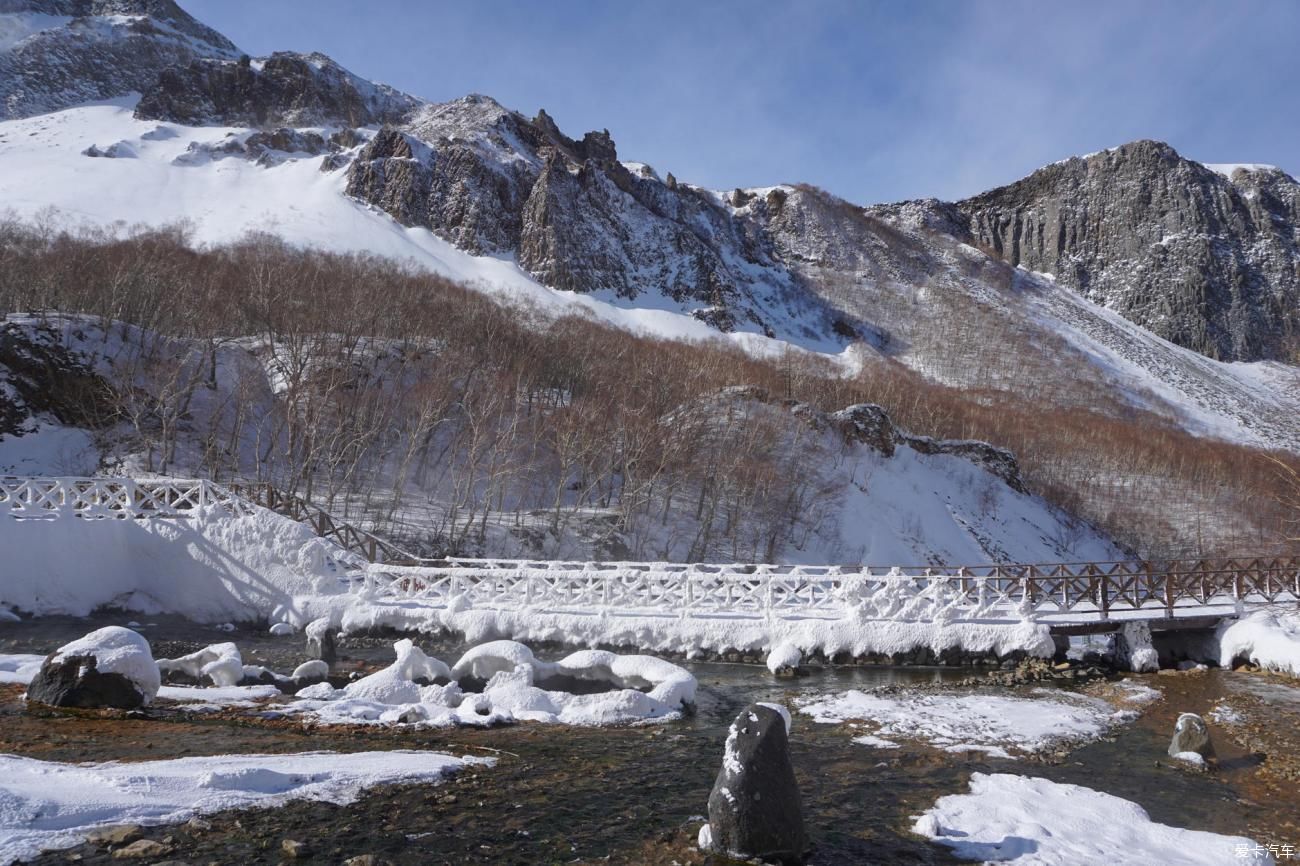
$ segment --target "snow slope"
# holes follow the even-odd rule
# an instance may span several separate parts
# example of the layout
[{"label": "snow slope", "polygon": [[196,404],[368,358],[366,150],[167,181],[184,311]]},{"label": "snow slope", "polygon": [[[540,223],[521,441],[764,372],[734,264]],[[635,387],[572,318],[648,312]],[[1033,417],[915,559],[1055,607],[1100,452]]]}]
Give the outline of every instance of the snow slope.
[{"label": "snow slope", "polygon": [[[548,314],[583,313],[622,328],[675,338],[714,339],[725,336],[665,299],[642,297],[640,305],[604,292],[598,297],[546,288],[505,257],[471,256],[425,229],[403,227],[385,215],[345,196],[346,171],[321,172],[324,156],[291,158],[269,167],[238,157],[215,159],[204,153],[204,145],[219,145],[234,137],[247,137],[251,130],[231,127],[191,127],[133,119],[136,98],[130,97],[0,124],[0,210],[26,220],[53,216],[74,224],[159,226],[184,222],[192,228],[195,244],[217,244],[236,240],[251,232],[269,232],[292,243],[344,252],[365,252],[412,263],[433,272],[477,287],[501,299]],[[752,332],[724,335],[755,352],[777,354],[788,344]],[[91,158],[82,153],[93,145],[103,152],[114,147],[123,156]]]}]

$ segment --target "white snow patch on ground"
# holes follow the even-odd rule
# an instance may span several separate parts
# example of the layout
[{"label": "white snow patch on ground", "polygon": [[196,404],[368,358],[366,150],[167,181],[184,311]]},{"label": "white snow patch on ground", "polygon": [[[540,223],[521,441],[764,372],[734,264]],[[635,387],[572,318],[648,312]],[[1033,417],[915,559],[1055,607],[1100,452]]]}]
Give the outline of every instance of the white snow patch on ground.
[{"label": "white snow patch on ground", "polygon": [[157,699],[182,703],[200,703],[217,706],[253,706],[257,701],[279,697],[281,693],[275,686],[268,685],[211,687],[165,686],[160,687]]},{"label": "white snow patch on ground", "polygon": [[1283,673],[1293,677],[1300,677],[1300,611],[1263,610],[1249,615],[1237,621],[1223,624],[1217,630],[1220,667],[1230,668],[1235,659],[1245,658],[1251,663],[1267,670]]},{"label": "white snow patch on ground", "polygon": [[1114,688],[1118,691],[1123,702],[1139,705],[1143,705],[1160,700],[1163,696],[1160,691],[1133,680],[1126,679],[1114,684]]},{"label": "white snow patch on ground", "polygon": [[1221,164],[1201,163],[1207,168],[1230,179],[1238,171],[1252,172],[1259,171],[1275,171],[1279,169],[1275,166],[1266,164],[1252,163],[1239,163]]},{"label": "white snow patch on ground", "polygon": [[982,751],[1000,757],[1039,752],[1059,745],[1097,739],[1115,724],[1133,718],[1132,712],[1117,712],[1101,699],[1055,691],[1036,690],[1033,699],[1000,695],[909,692],[874,694],[853,690],[833,696],[806,700],[798,709],[821,723],[864,722],[876,726],[869,735],[872,739],[920,741],[947,751]]},{"label": "white snow patch on ground", "polygon": [[44,656],[28,654],[0,654],[0,683],[28,685],[40,670],[44,660]]},{"label": "white snow patch on ground", "polygon": [[42,850],[72,847],[93,827],[129,823],[156,825],[182,822],[197,814],[247,807],[271,808],[299,798],[342,804],[352,802],[362,790],[383,783],[436,781],[471,764],[493,764],[492,760],[425,751],[341,753],[319,752],[282,755],[230,755],[132,763],[66,764],[0,754],[0,865],[36,856]]},{"label": "white snow patch on ground", "polygon": [[1187,866],[1224,866],[1235,863],[1273,863],[1269,855],[1255,856],[1255,843],[1248,839],[1155,824],[1138,804],[1085,787],[1014,775],[974,773],[969,794],[943,796],[915,822],[913,831],[952,848],[957,857],[982,862],[1007,862],[1029,866],[1077,866],[1081,864],[1109,864],[1113,866],[1150,866],[1154,864],[1183,864]]}]

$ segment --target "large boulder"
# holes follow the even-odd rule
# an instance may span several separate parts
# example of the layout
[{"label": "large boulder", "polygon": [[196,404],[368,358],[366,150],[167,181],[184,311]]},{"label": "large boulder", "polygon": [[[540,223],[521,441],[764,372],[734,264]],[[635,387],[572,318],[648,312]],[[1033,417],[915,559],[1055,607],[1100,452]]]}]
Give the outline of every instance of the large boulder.
[{"label": "large boulder", "polygon": [[64,646],[47,658],[27,690],[27,701],[61,707],[134,709],[151,703],[160,686],[160,675],[146,639],[130,629],[110,625]]},{"label": "large boulder", "polygon": [[745,708],[732,723],[726,742],[722,766],[708,801],[709,824],[700,837],[704,846],[732,856],[791,864],[802,863],[808,847],[803,822],[800,796],[790,757],[788,737],[789,714],[775,705],[756,703]]},{"label": "large boulder", "polygon": [[1191,713],[1181,713],[1178,719],[1168,752],[1170,756],[1182,759],[1189,754],[1195,754],[1206,760],[1214,759],[1216,755],[1207,724],[1199,715]]}]

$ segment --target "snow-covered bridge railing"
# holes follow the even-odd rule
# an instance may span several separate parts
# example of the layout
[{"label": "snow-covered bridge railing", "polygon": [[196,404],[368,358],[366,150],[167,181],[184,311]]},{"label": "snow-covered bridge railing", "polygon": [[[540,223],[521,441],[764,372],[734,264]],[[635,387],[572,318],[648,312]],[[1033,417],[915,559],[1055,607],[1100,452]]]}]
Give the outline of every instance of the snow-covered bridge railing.
[{"label": "snow-covered bridge railing", "polygon": [[368,568],[363,592],[374,596],[422,600],[426,603],[491,607],[537,607],[554,610],[593,610],[656,611],[680,616],[719,615],[838,618],[850,613],[870,619],[953,621],[1032,619],[1068,621],[1231,613],[1249,606],[1285,601],[1300,602],[1300,558],[898,568],[840,566],[644,563],[590,563],[513,560],[447,560],[420,566],[376,564]]},{"label": "snow-covered bridge railing", "polygon": [[169,518],[250,514],[260,505],[311,525],[316,533],[371,563],[356,588],[370,596],[421,600],[424,604],[583,611],[621,611],[683,616],[862,618],[922,621],[1040,619],[1056,623],[1234,613],[1252,606],[1281,602],[1300,603],[1300,557],[1286,557],[1122,562],[895,567],[738,564],[614,563],[484,559],[421,559],[365,531],[335,519],[325,509],[266,484],[219,484],[204,480],[44,477],[0,477],[0,515],[19,520]]},{"label": "snow-covered bridge railing", "polygon": [[0,515],[22,520],[50,520],[68,517],[92,519],[167,518],[187,518],[195,516],[200,508],[216,506],[231,514],[249,513],[252,505],[227,489],[210,481],[173,479],[141,480],[117,478],[45,477],[0,477]]}]

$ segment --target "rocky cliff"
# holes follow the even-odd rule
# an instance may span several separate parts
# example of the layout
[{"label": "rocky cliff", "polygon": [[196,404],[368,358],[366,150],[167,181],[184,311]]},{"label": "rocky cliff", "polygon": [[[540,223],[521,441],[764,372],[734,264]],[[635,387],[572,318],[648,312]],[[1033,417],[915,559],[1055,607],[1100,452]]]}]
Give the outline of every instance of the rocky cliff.
[{"label": "rocky cliff", "polygon": [[1280,170],[1258,166],[1213,168],[1185,159],[1165,143],[1140,140],[1115,149],[1050,165],[1015,183],[958,203],[974,242],[1012,264],[1055,275],[1056,279],[1172,342],[1225,361],[1278,358],[1295,349],[1300,318],[1300,184]]},{"label": "rocky cliff", "polygon": [[46,113],[89,101],[104,100],[151,88],[163,70],[202,57],[235,59],[240,52],[228,39],[192,18],[170,0],[0,0],[0,120]]},{"label": "rocky cliff", "polygon": [[145,90],[135,112],[139,119],[166,120],[187,125],[280,126],[365,126],[402,121],[420,102],[385,85],[377,85],[355,76],[324,55],[278,52],[257,61],[245,56],[235,60],[200,58],[161,70],[154,84]]}]

